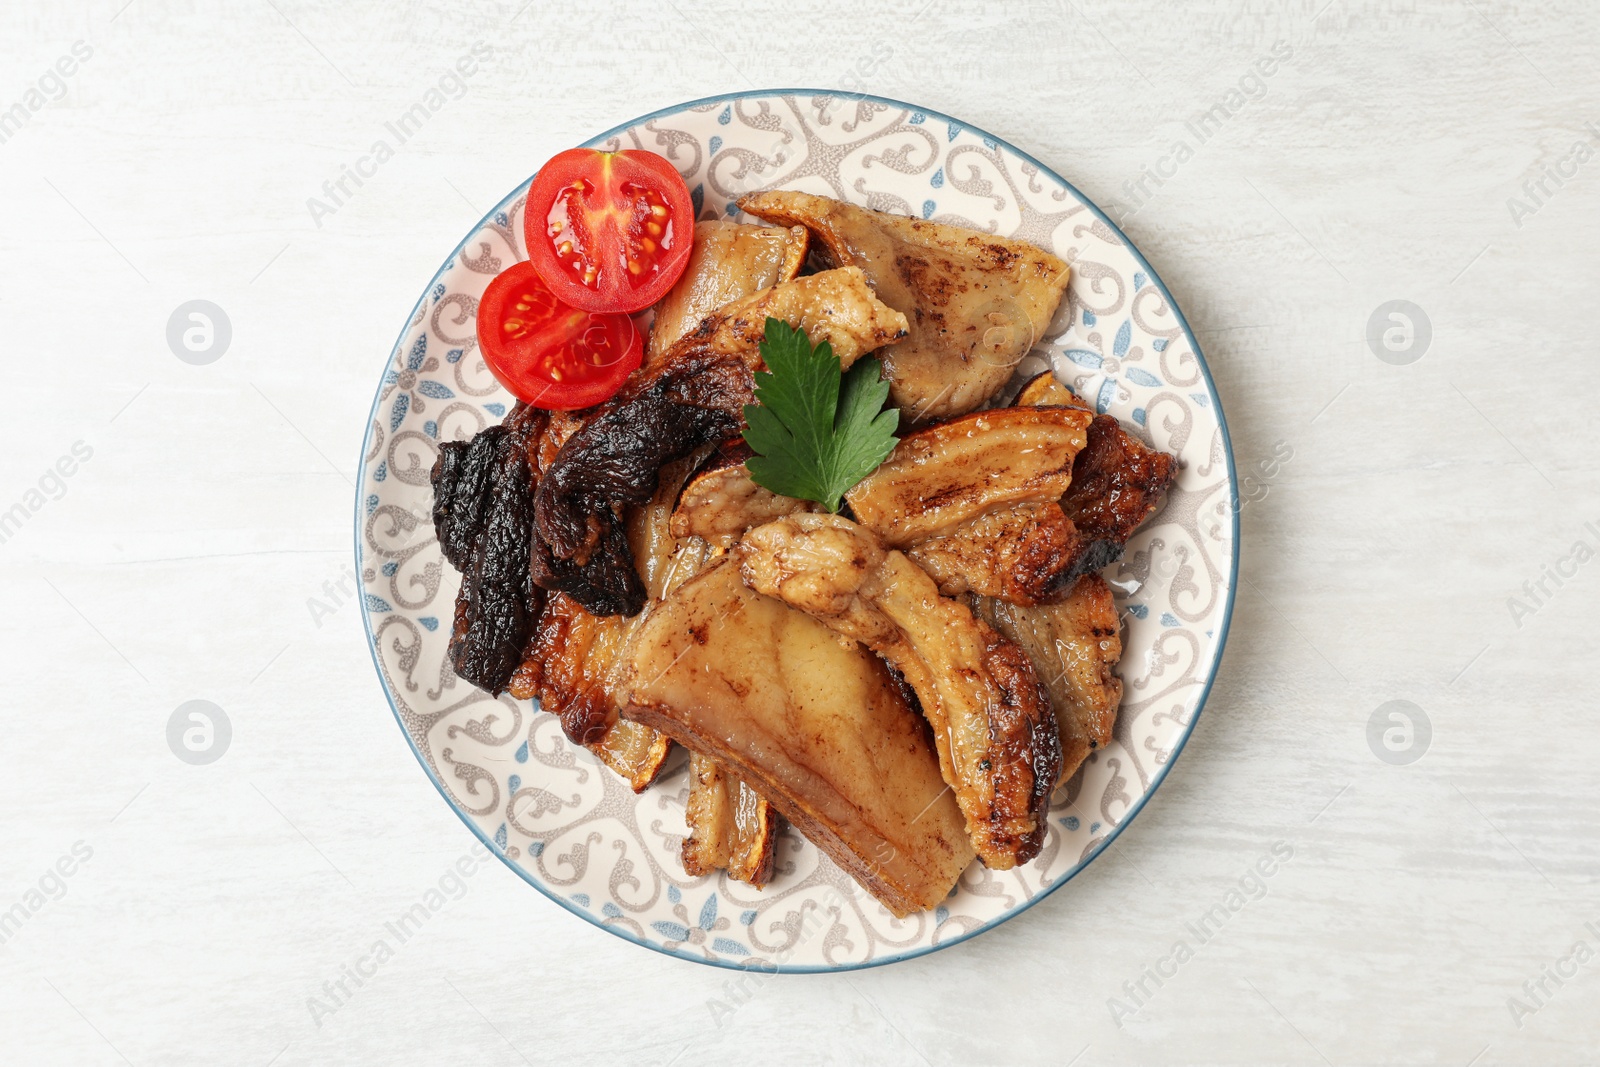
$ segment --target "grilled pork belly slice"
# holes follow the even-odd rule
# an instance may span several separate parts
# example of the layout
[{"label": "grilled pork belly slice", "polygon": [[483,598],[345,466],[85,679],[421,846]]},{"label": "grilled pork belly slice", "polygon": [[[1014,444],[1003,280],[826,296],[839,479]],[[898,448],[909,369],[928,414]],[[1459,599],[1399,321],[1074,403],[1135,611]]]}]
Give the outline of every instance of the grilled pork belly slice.
[{"label": "grilled pork belly slice", "polygon": [[[1071,482],[1060,503],[1077,530],[1079,543],[1071,571],[1072,575],[1097,571],[1121,557],[1124,545],[1141,524],[1158,510],[1176,473],[1176,458],[1147,446],[1127,432],[1113,415],[1095,415],[1087,430],[1087,443],[1074,462]],[[1088,406],[1047,372],[1030,381],[1018,396],[1018,404],[1072,405],[1089,412]]]},{"label": "grilled pork belly slice", "polygon": [[913,422],[961,414],[978,408],[1006,383],[1017,363],[1044,334],[1068,284],[1068,263],[1030,244],[959,227],[870,210],[823,197],[791,191],[770,191],[748,195],[738,202],[744,212],[778,224],[805,226],[820,241],[834,264],[862,267],[882,299],[910,320],[910,336],[882,353],[893,402]]},{"label": "grilled pork belly slice", "polygon": [[534,551],[533,577],[542,588],[566,591],[596,615],[636,614],[646,602],[645,590],[628,557],[618,511],[623,505],[644,503],[655,492],[660,467],[701,447],[736,436],[743,425],[743,406],[753,401],[752,372],[761,366],[759,348],[768,315],[805,329],[813,343],[828,340],[846,368],[862,355],[906,335],[906,319],[876,299],[860,269],[846,268],[793,279],[722,308],[673,345],[658,364],[629,383],[617,397],[600,408],[568,439],[540,482],[536,505],[538,543]]},{"label": "grilled pork belly slice", "polygon": [[970,520],[990,511],[1022,504],[1059,501],[1072,482],[1073,460],[1084,446],[1091,417],[1088,412],[1065,407],[1018,407],[977,412],[904,435],[889,458],[845,495],[856,518],[890,547],[901,548],[950,533]]},{"label": "grilled pork belly slice", "polygon": [[745,461],[754,453],[740,440],[723,443],[709,464],[697,473],[684,487],[671,518],[671,533],[678,537],[698,536],[717,548],[726,548],[749,528],[795,512],[820,510],[821,504],[780,495],[758,485],[751,479]]},{"label": "grilled pork belly slice", "polygon": [[1123,692],[1122,681],[1112,672],[1122,656],[1118,613],[1111,589],[1099,574],[1089,574],[1079,579],[1061,603],[1032,607],[1018,606],[978,595],[965,598],[976,614],[1025,651],[1046,688],[1060,729],[1062,760],[1059,781],[1072,776],[1090,753],[1109,744]]},{"label": "grilled pork belly slice", "polygon": [[1028,606],[1059,598],[1077,577],[1070,572],[1079,540],[1075,528],[1057,503],[1025,503],[979,515],[948,534],[919,542],[906,550],[909,557],[936,582],[942,595],[955,596],[970,592]]},{"label": "grilled pork belly slice", "polygon": [[934,582],[900,551],[885,551],[866,528],[831,514],[796,514],[749,531],[736,548],[743,580],[753,589],[808,613],[843,635],[870,647],[900,672],[915,692],[933,731],[943,778],[954,790],[976,852],[988,867],[1005,870],[1034,857],[1043,843],[1049,797],[1058,777],[1061,753],[1057,726],[1048,697],[1024,652],[957,601],[940,596]]},{"label": "grilled pork belly slice", "polygon": [[685,872],[692,876],[710,875],[717,870],[726,870],[731,878],[761,888],[772,878],[773,852],[779,828],[777,812],[742,776],[714,760],[696,753],[690,756],[690,791],[685,813],[690,833],[680,848]]},{"label": "grilled pork belly slice", "polygon": [[722,220],[696,222],[693,248],[684,274],[657,304],[644,358],[647,367],[663,357],[671,345],[724,305],[780,282],[792,280],[804,264],[809,244],[808,233],[801,227],[779,228],[738,224]]},{"label": "grilled pork belly slice", "polygon": [[955,800],[945,786],[928,729],[903,688],[880,659],[860,647],[846,647],[828,627],[805,614],[744,587],[736,565],[725,559],[668,595],[643,623],[633,648],[624,717],[650,726],[734,771],[897,917],[934,907],[944,899],[974,855]]}]

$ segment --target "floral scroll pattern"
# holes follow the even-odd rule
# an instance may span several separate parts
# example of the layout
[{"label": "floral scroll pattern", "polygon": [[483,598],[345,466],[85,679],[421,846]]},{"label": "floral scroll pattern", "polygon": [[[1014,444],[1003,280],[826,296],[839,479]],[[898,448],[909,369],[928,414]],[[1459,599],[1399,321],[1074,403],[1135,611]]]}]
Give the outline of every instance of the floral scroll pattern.
[{"label": "floral scroll pattern", "polygon": [[478,301],[494,273],[520,258],[525,187],[515,191],[480,224],[430,282],[382,373],[359,481],[358,554],[370,640],[386,694],[428,773],[457,812],[532,884],[580,915],[633,940],[683,957],[730,966],[826,970],[868,965],[924,952],[995,925],[1056,887],[1087,863],[1148,796],[1195,721],[1220,649],[1235,578],[1232,469],[1217,401],[1194,342],[1158,280],[1103,217],[1060,179],[1003,143],[948,118],[887,101],[823,95],[760,93],[694,104],[650,117],[595,140],[596,147],[644,147],[669,157],[685,175],[701,218],[737,217],[738,196],[775,185],[826,194],[873,207],[1020,237],[1055,251],[1073,266],[1068,298],[1018,374],[1051,368],[1060,379],[1150,442],[1181,457],[1181,470],[1165,509],[1109,571],[1124,616],[1124,698],[1113,742],[1055,795],[1045,852],[1021,870],[994,873],[975,864],[936,911],[896,920],[812,845],[789,829],[777,846],[777,876],[763,892],[724,878],[689,878],[678,861],[688,783],[681,755],[656,786],[640,796],[563,736],[555,720],[528,703],[490,697],[456,679],[444,658],[458,576],[443,561],[431,528],[428,475],[441,441],[465,439],[505,415],[510,403],[477,353],[473,323]]}]

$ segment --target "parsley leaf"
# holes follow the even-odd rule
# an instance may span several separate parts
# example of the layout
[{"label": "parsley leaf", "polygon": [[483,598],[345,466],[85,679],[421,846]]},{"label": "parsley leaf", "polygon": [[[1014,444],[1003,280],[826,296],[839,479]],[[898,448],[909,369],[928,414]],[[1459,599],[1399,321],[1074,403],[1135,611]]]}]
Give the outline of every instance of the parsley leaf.
[{"label": "parsley leaf", "polygon": [[890,391],[877,359],[861,359],[846,373],[826,340],[813,348],[804,330],[769,316],[760,352],[770,371],[754,374],[756,405],[746,405],[744,439],[757,455],[746,463],[753,482],[781,495],[815,501],[836,512],[844,493],[881,464],[895,448],[899,411],[882,409]]}]

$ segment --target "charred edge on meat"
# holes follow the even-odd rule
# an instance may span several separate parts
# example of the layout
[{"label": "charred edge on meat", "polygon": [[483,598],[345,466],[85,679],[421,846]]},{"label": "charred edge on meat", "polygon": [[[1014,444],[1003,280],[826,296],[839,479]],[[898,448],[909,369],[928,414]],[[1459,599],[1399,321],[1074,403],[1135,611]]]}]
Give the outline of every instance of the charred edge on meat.
[{"label": "charred edge on meat", "polygon": [[443,443],[431,474],[434,497],[432,516],[439,544],[446,560],[464,574],[469,568],[474,544],[482,530],[485,508],[489,500],[490,476],[505,428],[497,425],[486,428],[469,441]]},{"label": "charred edge on meat", "polygon": [[535,580],[546,589],[564,591],[595,615],[636,615],[646,603],[646,590],[635,569],[618,512],[622,505],[647,503],[657,489],[660,467],[703,446],[736,435],[742,425],[742,406],[753,399],[750,373],[738,359],[714,357],[678,361],[636,394],[602,411],[571,436],[549,467],[538,489],[535,512],[540,545]]},{"label": "charred edge on meat", "polygon": [[1113,415],[1097,415],[1088,429],[1086,446],[1075,459],[1071,484],[1061,505],[1076,527],[1081,543],[1072,570],[1072,577],[1098,570],[1120,558],[1124,546],[1135,530],[1159,508],[1175,475],[1176,460],[1170,454],[1149,448],[1128,434]]},{"label": "charred edge on meat", "polygon": [[[435,465],[436,482],[457,507],[446,505],[441,542],[446,535],[456,542],[456,549],[469,542],[461,588],[456,600],[448,656],[458,676],[496,696],[504,691],[521,660],[542,603],[542,592],[531,583],[529,566],[533,540],[533,475],[529,463],[529,443],[543,426],[544,414],[519,405],[502,425],[484,430],[464,451]],[[489,452],[482,488],[475,497],[467,480],[479,450]]]},{"label": "charred edge on meat", "polygon": [[1047,831],[1049,802],[1060,772],[1062,759],[1059,729],[1053,713],[1049,692],[1024,651],[1014,643],[1006,639],[986,623],[981,623],[990,646],[985,651],[983,664],[994,679],[1002,697],[999,714],[1016,720],[1011,731],[1025,740],[1017,753],[1019,767],[1027,766],[1031,781],[1010,783],[1013,789],[1026,788],[1029,797],[1027,809],[1034,817],[1034,829],[1013,838],[1015,860],[1018,865],[1031,861],[1041,851]]}]

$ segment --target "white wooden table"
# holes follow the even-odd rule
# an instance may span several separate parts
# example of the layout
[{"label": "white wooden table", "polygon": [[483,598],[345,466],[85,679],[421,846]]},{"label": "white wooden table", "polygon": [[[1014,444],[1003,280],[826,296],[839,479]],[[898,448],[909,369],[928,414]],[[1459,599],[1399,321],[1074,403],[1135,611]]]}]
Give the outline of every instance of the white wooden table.
[{"label": "white wooden table", "polygon": [[[8,736],[0,755],[0,1059],[9,1064],[855,1063],[1580,1063],[1600,1058],[1600,734],[1595,725],[1600,522],[1593,303],[1600,176],[1600,8],[1584,3],[1048,3],[530,3],[514,0],[327,5],[298,0],[19,0],[0,9],[0,303],[10,395],[0,468],[0,646]],[[444,878],[472,840],[422,775],[383,701],[348,592],[353,473],[375,377],[421,284],[482,210],[554,152],[634,115],[712,92],[785,85],[841,86],[911,99],[993,130],[1041,157],[1114,212],[1170,285],[1206,347],[1248,486],[1233,637],[1205,715],[1166,785],[1116,847],[1040,908],[962,947],[877,971],[749,982],[635,948],[553,907],[497,863],[480,864],[428,924],[380,964],[366,954],[388,923]],[[307,207],[478,40],[493,51],[426,125],[327,212]],[[168,348],[168,317],[196,298],[222,308],[232,336],[220,359],[194,366]],[[223,708],[232,736],[216,761],[192,766],[168,747],[168,719],[191,699]],[[1368,726],[1390,700],[1422,709],[1432,736],[1384,712],[1374,749]]]}]

